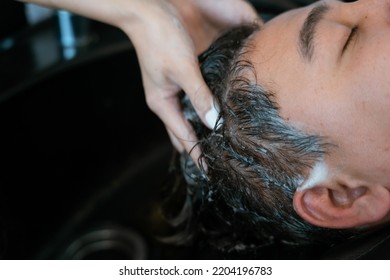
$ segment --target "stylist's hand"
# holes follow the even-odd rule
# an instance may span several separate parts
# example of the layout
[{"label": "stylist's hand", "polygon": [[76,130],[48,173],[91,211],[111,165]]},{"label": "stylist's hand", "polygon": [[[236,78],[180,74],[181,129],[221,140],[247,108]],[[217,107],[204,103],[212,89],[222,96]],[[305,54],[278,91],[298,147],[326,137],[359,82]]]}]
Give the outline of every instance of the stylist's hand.
[{"label": "stylist's hand", "polygon": [[[151,110],[158,115],[165,125],[173,143],[178,150],[190,152],[196,143],[196,135],[182,113],[178,94],[181,89],[188,95],[196,111],[204,123],[210,128],[214,126],[217,114],[212,112],[212,96],[202,77],[199,67],[197,57],[199,53],[205,50],[218,34],[230,27],[241,23],[259,20],[255,11],[247,2],[240,0],[139,0],[142,4],[137,16],[121,28],[130,36],[135,47],[140,63],[147,103]],[[197,162],[200,152],[199,148],[195,148],[191,153],[191,157]]]}]

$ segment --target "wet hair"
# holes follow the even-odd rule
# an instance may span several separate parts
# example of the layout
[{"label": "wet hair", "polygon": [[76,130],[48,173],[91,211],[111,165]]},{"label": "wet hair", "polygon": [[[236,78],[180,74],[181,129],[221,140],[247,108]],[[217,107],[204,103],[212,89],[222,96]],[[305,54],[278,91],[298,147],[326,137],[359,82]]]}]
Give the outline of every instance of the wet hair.
[{"label": "wet hair", "polygon": [[171,217],[174,225],[181,229],[180,233],[175,235],[174,239],[179,242],[187,242],[195,237],[207,240],[213,246],[223,250],[254,248],[278,242],[293,244],[308,244],[314,242],[331,242],[347,235],[345,231],[325,229],[313,226],[301,219],[294,211],[292,201],[294,193],[298,187],[308,175],[312,166],[324,156],[332,146],[324,138],[302,132],[285,121],[279,114],[279,109],[273,93],[257,83],[254,67],[244,56],[251,50],[251,35],[260,29],[255,25],[248,25],[234,28],[219,38],[200,58],[201,71],[220,109],[218,121],[212,130],[205,127],[195,112],[188,98],[183,98],[183,111],[196,132],[202,152],[199,162],[200,171],[186,154],[181,155],[180,164],[186,181],[184,188],[175,188],[175,192],[181,189],[184,202],[180,212],[175,218]]}]

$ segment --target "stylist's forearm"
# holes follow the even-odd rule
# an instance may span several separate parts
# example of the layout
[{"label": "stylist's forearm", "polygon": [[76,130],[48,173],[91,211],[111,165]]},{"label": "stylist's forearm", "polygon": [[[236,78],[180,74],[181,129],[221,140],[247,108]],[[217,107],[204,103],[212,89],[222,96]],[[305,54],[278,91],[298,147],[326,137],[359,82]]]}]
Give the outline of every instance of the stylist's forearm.
[{"label": "stylist's forearm", "polygon": [[142,2],[146,0],[17,0],[26,3],[32,3],[56,9],[64,9],[76,14],[122,28],[127,23],[132,19],[136,13],[142,12],[143,7]]}]

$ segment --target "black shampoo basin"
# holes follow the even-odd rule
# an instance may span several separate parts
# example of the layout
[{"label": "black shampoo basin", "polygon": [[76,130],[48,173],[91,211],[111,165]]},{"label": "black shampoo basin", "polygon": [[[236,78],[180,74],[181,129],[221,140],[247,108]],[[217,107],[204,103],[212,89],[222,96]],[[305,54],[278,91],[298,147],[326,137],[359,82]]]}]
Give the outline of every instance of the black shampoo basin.
[{"label": "black shampoo basin", "polygon": [[[1,175],[0,184],[0,258],[13,259],[41,258],[45,259],[68,258],[158,258],[159,256],[150,244],[153,240],[151,228],[153,212],[158,202],[159,190],[167,173],[169,161],[172,149],[161,122],[146,106],[139,69],[135,53],[127,42],[126,47],[109,46],[103,54],[78,63],[69,63],[64,67],[50,69],[35,81],[29,80],[28,85],[18,84],[0,104],[1,139],[0,152]],[[145,252],[131,255],[129,247],[117,245],[130,244],[125,234],[142,241]],[[103,236],[96,244],[77,244],[94,232],[107,233],[121,238],[117,239]]]}]

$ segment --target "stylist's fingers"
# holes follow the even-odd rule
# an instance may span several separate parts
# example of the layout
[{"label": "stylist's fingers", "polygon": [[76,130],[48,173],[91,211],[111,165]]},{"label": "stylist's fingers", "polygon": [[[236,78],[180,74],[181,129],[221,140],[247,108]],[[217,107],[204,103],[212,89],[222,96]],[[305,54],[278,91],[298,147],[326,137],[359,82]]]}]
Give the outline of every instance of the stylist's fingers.
[{"label": "stylist's fingers", "polygon": [[157,116],[162,120],[166,127],[170,138],[174,146],[180,151],[186,150],[190,155],[196,164],[198,164],[198,160],[200,156],[201,152],[199,145],[197,145],[197,138],[193,129],[189,122],[185,118],[181,110],[178,98],[174,97],[169,98],[160,99],[157,103],[155,99],[151,99],[148,101],[148,105]]},{"label": "stylist's fingers", "polygon": [[171,142],[177,151],[181,153],[185,150],[183,146],[180,142],[179,140],[174,134],[167,126],[166,129]]},{"label": "stylist's fingers", "polygon": [[233,0],[234,4],[233,2],[231,6],[232,11],[235,11],[237,15],[238,19],[237,25],[238,24],[246,23],[261,22],[261,19],[260,19],[258,14],[254,7],[247,1],[235,1]]},{"label": "stylist's fingers", "polygon": [[175,111],[171,111],[166,114],[160,117],[166,125],[168,129],[168,133],[172,135],[173,141],[177,141],[174,147],[178,146],[178,142],[190,156],[194,162],[198,165],[198,161],[201,154],[201,151],[199,145],[197,145],[197,139],[192,127],[184,118],[182,114]]},{"label": "stylist's fingers", "polygon": [[201,119],[203,123],[209,127],[210,129],[214,128],[218,115],[218,113],[213,105],[214,101],[211,93],[201,74],[200,69],[198,63],[187,63],[184,69],[179,73],[177,73],[177,82],[179,85],[190,99],[193,106],[198,115]]},{"label": "stylist's fingers", "polygon": [[261,19],[260,19],[258,14],[252,5],[248,1],[244,0],[216,0],[212,1],[206,0],[192,0],[195,5],[208,17],[211,22],[218,25],[224,29],[230,27],[246,23],[261,23]]}]

